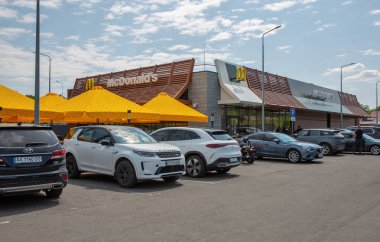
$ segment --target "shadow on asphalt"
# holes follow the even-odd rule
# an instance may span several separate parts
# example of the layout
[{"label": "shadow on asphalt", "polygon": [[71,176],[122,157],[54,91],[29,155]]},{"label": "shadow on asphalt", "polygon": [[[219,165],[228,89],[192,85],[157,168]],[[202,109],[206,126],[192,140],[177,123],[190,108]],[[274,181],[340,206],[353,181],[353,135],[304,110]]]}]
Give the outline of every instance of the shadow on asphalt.
[{"label": "shadow on asphalt", "polygon": [[303,161],[295,163],[292,163],[287,160],[283,159],[265,158],[261,159],[258,159],[254,162],[258,162],[275,163],[285,163],[291,165],[314,165],[323,164],[324,162],[320,160],[307,161]]},{"label": "shadow on asphalt", "polygon": [[207,182],[215,182],[225,180],[233,179],[239,177],[240,175],[232,173],[234,172],[233,168],[229,173],[223,174],[219,174],[216,172],[208,172],[206,175],[206,176],[199,178],[194,178],[186,176],[181,177],[180,180],[189,180]]},{"label": "shadow on asphalt", "polygon": [[105,175],[92,173],[82,173],[79,179],[70,179],[69,184],[77,186],[85,187],[87,189],[92,189],[105,190],[117,192],[130,193],[148,193],[159,192],[164,190],[175,189],[182,186],[179,179],[176,183],[168,183],[162,180],[149,180],[140,182],[136,188],[124,188],[120,187],[116,181],[114,180],[112,176]]},{"label": "shadow on asphalt", "polygon": [[27,213],[51,208],[59,205],[59,199],[48,199],[43,192],[38,193],[22,195],[4,196],[0,196],[0,217],[8,216]]}]

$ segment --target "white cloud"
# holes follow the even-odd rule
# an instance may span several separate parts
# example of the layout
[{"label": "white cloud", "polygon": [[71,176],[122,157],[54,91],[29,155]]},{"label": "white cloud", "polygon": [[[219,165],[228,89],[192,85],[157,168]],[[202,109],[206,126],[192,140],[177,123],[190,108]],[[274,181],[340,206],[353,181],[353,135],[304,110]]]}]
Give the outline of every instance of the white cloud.
[{"label": "white cloud", "polygon": [[138,4],[140,5],[134,4],[129,3],[131,2],[124,1],[120,1],[115,3],[114,3],[109,10],[109,13],[106,15],[105,19],[111,20],[121,16],[127,13],[135,14],[139,14],[141,10],[145,9],[144,8],[144,5]]},{"label": "white cloud", "polygon": [[332,27],[336,27],[336,25],[332,24],[322,24],[317,28],[317,32],[318,30],[320,32]]},{"label": "white cloud", "polygon": [[357,74],[349,76],[348,76],[343,80],[350,82],[371,82],[379,80],[380,76],[380,72],[377,70],[363,70]]},{"label": "white cloud", "polygon": [[380,9],[374,9],[376,10],[372,10],[371,9],[370,14],[376,15],[374,14],[380,14]]},{"label": "white cloud", "polygon": [[[11,2],[13,6],[22,7],[34,9],[36,8],[36,1],[26,0],[14,0]],[[62,4],[61,0],[41,0],[40,3],[40,7],[44,7],[49,8],[56,9],[60,8]]]},{"label": "white cloud", "polygon": [[[242,21],[238,23],[235,25],[240,27],[232,30],[235,34],[239,34],[242,35],[242,40],[249,40],[251,37],[256,38],[261,38],[261,37],[264,32],[274,28],[279,25],[277,24],[264,23],[264,21],[260,19],[247,19]],[[275,30],[269,33],[270,34],[274,34],[279,30]],[[282,27],[284,28],[285,26],[283,23]]]},{"label": "white cloud", "polygon": [[348,55],[346,54],[348,53],[344,53],[336,55],[336,57],[340,58]]},{"label": "white cloud", "polygon": [[278,45],[277,50],[282,51],[286,53],[290,53],[291,51],[292,45],[285,45],[283,46],[279,46]]},{"label": "white cloud", "polygon": [[264,5],[263,9],[265,10],[276,11],[281,11],[285,9],[287,9],[295,5],[297,2],[293,0],[288,0],[290,1],[285,1],[273,3],[268,4]]},{"label": "white cloud", "polygon": [[190,46],[186,45],[175,45],[168,48],[169,51],[181,50],[185,50],[190,48]]},{"label": "white cloud", "polygon": [[68,36],[64,39],[69,40],[75,40],[75,41],[79,40],[80,37],[77,35],[70,35]]},{"label": "white cloud", "polygon": [[2,37],[10,39],[12,38],[19,37],[20,35],[29,33],[32,31],[25,29],[21,28],[3,27],[5,28],[0,28],[0,36],[4,36]]},{"label": "white cloud", "polygon": [[234,13],[242,13],[248,11],[245,9],[239,8],[237,9],[232,9],[231,11]]},{"label": "white cloud", "polygon": [[102,1],[100,0],[65,0],[70,4],[75,4],[79,6],[80,8],[85,9],[92,9],[94,6],[95,5]]},{"label": "white cloud", "polygon": [[54,33],[48,32],[47,32],[40,33],[41,37],[44,38],[52,38],[54,35]]},{"label": "white cloud", "polygon": [[374,26],[379,26],[380,28],[380,21],[376,21],[375,23],[374,21]]},{"label": "white cloud", "polygon": [[348,5],[352,4],[353,1],[351,0],[347,1],[345,1],[340,4],[342,5]]},{"label": "white cloud", "polygon": [[[24,15],[16,21],[18,21],[20,23],[26,23],[24,24],[35,23],[36,21],[36,14],[32,12],[33,13],[29,13]],[[41,22],[47,19],[49,17],[46,15],[40,14],[40,20]]]},{"label": "white cloud", "polygon": [[113,36],[123,36],[122,32],[126,29],[126,26],[116,25],[109,24],[105,24],[104,30],[108,35]]},{"label": "white cloud", "polygon": [[248,4],[256,4],[260,2],[260,0],[246,0],[245,3]]},{"label": "white cloud", "polygon": [[9,8],[4,7],[0,7],[0,18],[16,18],[17,16],[17,11],[14,10]]},{"label": "white cloud", "polygon": [[367,55],[378,56],[380,55],[380,51],[376,51],[372,49],[368,49],[366,50],[360,51],[363,55]]},{"label": "white cloud", "polygon": [[210,39],[209,41],[212,42],[220,41],[225,40],[227,40],[231,38],[232,36],[232,34],[228,32],[222,32],[220,33],[219,33],[211,38]]},{"label": "white cloud", "polygon": [[[349,66],[345,67],[344,70],[345,73],[349,73],[353,72],[362,71],[366,68],[364,64],[360,63],[356,63],[356,64]],[[336,67],[338,68],[330,68],[325,71],[322,75],[325,76],[327,76],[340,73],[341,71],[341,67]]]},{"label": "white cloud", "polygon": [[299,2],[302,4],[309,4],[317,2],[319,0],[300,0]]}]

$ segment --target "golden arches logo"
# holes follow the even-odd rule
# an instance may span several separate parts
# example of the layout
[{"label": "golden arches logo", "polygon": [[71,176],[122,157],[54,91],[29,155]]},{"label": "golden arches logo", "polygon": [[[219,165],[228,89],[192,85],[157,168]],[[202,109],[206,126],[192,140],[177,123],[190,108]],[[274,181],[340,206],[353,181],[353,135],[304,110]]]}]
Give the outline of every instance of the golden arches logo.
[{"label": "golden arches logo", "polygon": [[88,78],[86,81],[85,89],[86,91],[90,90],[95,86],[95,82],[93,78]]},{"label": "golden arches logo", "polygon": [[236,81],[243,81],[247,82],[247,73],[246,68],[241,66],[237,66],[236,69]]}]

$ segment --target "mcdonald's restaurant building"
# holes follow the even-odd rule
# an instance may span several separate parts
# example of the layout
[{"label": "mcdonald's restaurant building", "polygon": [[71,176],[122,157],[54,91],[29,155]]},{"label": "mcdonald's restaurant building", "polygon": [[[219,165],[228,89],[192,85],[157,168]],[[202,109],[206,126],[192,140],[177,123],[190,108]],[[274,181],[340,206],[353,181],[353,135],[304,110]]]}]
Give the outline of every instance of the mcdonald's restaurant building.
[{"label": "mcdonald's restaurant building", "polygon": [[294,126],[300,125],[304,128],[338,128],[340,123],[340,108],[342,102],[343,127],[359,124],[359,119],[369,115],[362,109],[355,95],[336,91],[312,84],[269,73],[263,73],[256,69],[249,68],[219,60],[215,60],[216,72],[210,71],[193,72],[195,59],[181,61],[104,74],[93,76],[78,78],[68,94],[69,98],[75,97],[96,85],[102,86],[106,89],[122,97],[142,105],[156,96],[161,92],[165,92],[172,97],[188,105],[209,117],[209,123],[161,123],[160,126],[185,125],[203,127],[212,127],[227,130],[231,133],[238,133],[242,130],[261,128],[261,82],[264,78],[265,130],[280,130],[289,129],[291,125],[290,116],[290,109],[295,108],[296,114]]}]

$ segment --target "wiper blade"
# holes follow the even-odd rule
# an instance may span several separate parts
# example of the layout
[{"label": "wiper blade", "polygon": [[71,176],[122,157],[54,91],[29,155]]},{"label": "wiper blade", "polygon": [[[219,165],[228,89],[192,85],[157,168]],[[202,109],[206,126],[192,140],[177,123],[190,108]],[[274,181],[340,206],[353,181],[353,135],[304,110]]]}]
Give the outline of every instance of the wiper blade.
[{"label": "wiper blade", "polygon": [[38,142],[34,142],[32,143],[28,143],[24,146],[27,147],[41,146],[45,146],[49,145],[46,143]]}]

